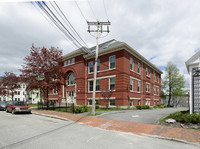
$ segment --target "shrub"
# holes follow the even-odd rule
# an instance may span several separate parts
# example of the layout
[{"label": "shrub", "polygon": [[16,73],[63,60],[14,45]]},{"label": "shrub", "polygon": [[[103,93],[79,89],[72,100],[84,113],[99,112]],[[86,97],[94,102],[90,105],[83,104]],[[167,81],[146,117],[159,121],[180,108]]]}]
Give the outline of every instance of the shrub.
[{"label": "shrub", "polygon": [[78,107],[80,106],[74,107],[74,113],[80,113],[87,112],[88,111],[88,107],[86,105],[82,105],[84,106]]},{"label": "shrub", "polygon": [[95,109],[99,109],[101,107],[99,105],[95,105]]},{"label": "shrub", "polygon": [[195,124],[200,123],[200,115],[196,113],[192,114],[189,114],[189,111],[183,111],[179,112],[176,112],[171,114],[166,118],[171,118],[176,120],[177,122],[188,123],[193,123]]},{"label": "shrub", "polygon": [[142,106],[140,105],[136,105],[136,108],[140,110],[142,109]]}]

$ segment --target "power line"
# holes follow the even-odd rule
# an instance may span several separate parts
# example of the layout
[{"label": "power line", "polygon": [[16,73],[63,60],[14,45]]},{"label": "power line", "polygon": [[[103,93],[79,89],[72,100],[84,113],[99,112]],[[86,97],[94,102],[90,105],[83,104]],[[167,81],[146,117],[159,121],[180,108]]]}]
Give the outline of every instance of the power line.
[{"label": "power line", "polygon": [[87,20],[84,15],[79,6],[76,0],[74,0],[82,16],[87,23]]},{"label": "power line", "polygon": [[[58,11],[56,9],[50,1],[50,3],[53,7],[63,20],[66,24],[67,25],[71,28],[72,32],[81,40],[86,47],[88,47],[86,43],[85,42],[78,33],[70,22],[65,15],[56,2],[54,0],[54,3],[59,10],[63,16],[63,18]],[[63,19],[64,16],[65,19]]]},{"label": "power line", "polygon": [[109,20],[108,17],[107,11],[105,5],[105,1],[103,0],[103,4],[105,12],[107,19],[108,20]]},{"label": "power line", "polygon": [[91,10],[93,14],[95,19],[98,21],[98,20],[92,8],[89,0],[87,0],[88,3]]},{"label": "power line", "polygon": [[48,16],[57,27],[63,32],[74,45],[78,48],[81,48],[79,46],[81,45],[79,45],[72,39],[73,38],[69,36],[69,35],[59,24],[51,15],[50,13],[49,15],[49,13],[43,6],[40,2],[37,2],[38,5],[40,9],[42,9],[44,13]]},{"label": "power line", "polygon": [[[62,32],[62,31],[55,27],[55,24],[54,24],[50,20],[48,20],[48,18],[39,10],[38,7],[35,5],[35,3],[31,2],[37,10],[38,9],[38,10],[41,14],[58,32],[61,33],[62,36],[68,41],[71,41],[69,39],[66,38],[66,36],[63,35],[61,32]],[[74,48],[77,48],[74,46],[75,45],[70,42],[71,44]],[[44,12],[44,11],[43,12]],[[46,13],[45,13],[46,14]],[[60,32],[61,31],[61,32]]]}]

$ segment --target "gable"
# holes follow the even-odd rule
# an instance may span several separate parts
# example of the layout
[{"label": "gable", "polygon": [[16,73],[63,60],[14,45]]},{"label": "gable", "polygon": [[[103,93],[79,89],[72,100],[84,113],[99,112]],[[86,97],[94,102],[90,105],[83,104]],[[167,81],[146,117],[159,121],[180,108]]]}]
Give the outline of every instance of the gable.
[{"label": "gable", "polygon": [[200,61],[200,51],[199,51],[195,54],[189,59],[185,62],[188,72],[189,72],[189,66],[196,64],[198,64]]}]

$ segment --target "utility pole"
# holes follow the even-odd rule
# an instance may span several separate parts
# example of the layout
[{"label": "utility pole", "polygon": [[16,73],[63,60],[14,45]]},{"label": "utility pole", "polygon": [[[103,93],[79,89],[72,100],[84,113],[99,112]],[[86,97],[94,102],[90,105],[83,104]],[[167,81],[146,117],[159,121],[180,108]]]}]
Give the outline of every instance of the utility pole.
[{"label": "utility pole", "polygon": [[[93,32],[97,33],[96,36],[94,36],[96,39],[96,50],[95,61],[94,74],[93,87],[92,102],[92,113],[90,114],[95,115],[95,105],[96,89],[96,78],[97,68],[98,54],[99,44],[98,42],[101,35],[105,32],[108,34],[110,32],[109,29],[109,25],[110,25],[112,24],[108,21],[109,22],[102,22],[96,21],[98,22],[87,22],[88,26],[88,32],[93,36],[91,33]],[[95,27],[95,29],[91,28],[94,27]]]}]

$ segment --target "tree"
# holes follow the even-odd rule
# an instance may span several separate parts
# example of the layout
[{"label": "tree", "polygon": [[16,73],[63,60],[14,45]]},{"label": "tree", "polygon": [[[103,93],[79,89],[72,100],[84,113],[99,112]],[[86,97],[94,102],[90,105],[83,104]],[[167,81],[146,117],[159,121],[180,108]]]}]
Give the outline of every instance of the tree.
[{"label": "tree", "polygon": [[176,66],[176,65],[171,62],[168,62],[167,66],[165,68],[165,76],[162,83],[163,83],[163,88],[165,89],[169,96],[168,105],[166,106],[170,106],[171,101],[172,97],[172,96],[176,96],[183,92],[183,90],[185,87],[185,83],[184,76],[179,73],[179,69]]},{"label": "tree", "polygon": [[2,83],[5,88],[2,90],[2,92],[4,95],[11,96],[13,102],[13,99],[16,89],[20,88],[19,81],[20,81],[19,77],[17,77],[14,73],[10,72],[5,72],[5,74],[2,80]]},{"label": "tree", "polygon": [[49,90],[55,89],[59,91],[61,86],[64,82],[63,81],[63,71],[61,63],[62,63],[62,51],[57,48],[51,47],[50,49],[44,48],[46,47],[40,48],[36,48],[33,44],[30,51],[30,55],[26,56],[24,60],[25,62],[20,71],[22,72],[22,77],[25,82],[27,82],[27,90],[31,91],[29,90],[39,89],[44,98],[46,98],[47,102],[47,109],[49,106],[49,99],[48,101],[49,94]]},{"label": "tree", "polygon": [[110,90],[106,85],[104,92],[103,90],[102,97],[106,100],[107,104],[106,102],[106,108],[108,109],[110,98],[112,96],[113,90],[112,89]]}]

